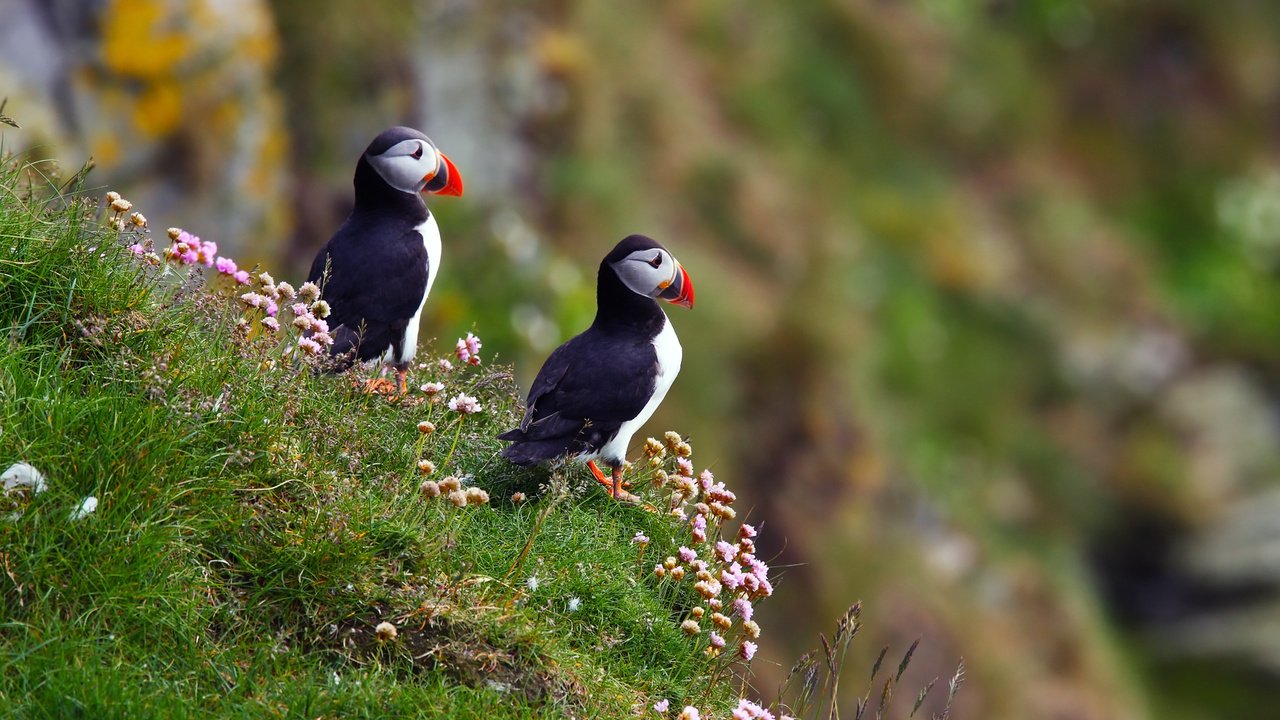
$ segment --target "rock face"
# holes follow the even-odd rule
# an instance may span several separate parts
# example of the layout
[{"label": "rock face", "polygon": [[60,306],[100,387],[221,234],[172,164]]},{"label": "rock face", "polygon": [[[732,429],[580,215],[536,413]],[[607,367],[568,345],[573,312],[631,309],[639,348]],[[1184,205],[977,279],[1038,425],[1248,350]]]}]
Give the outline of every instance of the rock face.
[{"label": "rock face", "polygon": [[[28,150],[33,159],[57,158],[68,175],[90,156],[95,164],[88,186],[122,189],[158,223],[182,223],[212,237],[232,239],[280,237],[287,222],[280,199],[286,187],[285,148],[280,94],[271,86],[278,42],[266,0],[14,0],[0,5],[0,83],[9,95],[8,113],[23,125],[23,131],[8,133],[7,147]],[[271,250],[255,246],[251,255],[261,257]]]}]

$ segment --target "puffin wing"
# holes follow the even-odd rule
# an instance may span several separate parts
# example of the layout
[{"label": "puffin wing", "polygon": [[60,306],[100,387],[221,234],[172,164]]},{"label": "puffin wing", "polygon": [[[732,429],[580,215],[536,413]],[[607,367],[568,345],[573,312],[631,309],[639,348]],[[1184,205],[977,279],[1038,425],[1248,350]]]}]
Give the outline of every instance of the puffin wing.
[{"label": "puffin wing", "polygon": [[330,305],[331,313],[328,322],[335,337],[334,354],[345,352],[358,343],[370,350],[359,354],[364,358],[379,354],[391,342],[393,331],[402,330],[421,304],[428,282],[427,254],[416,229],[409,228],[392,242],[374,243],[359,242],[355,232],[344,226],[317,256],[308,275],[308,280],[322,286],[324,297]]},{"label": "puffin wing", "polygon": [[651,344],[592,338],[587,332],[572,339],[553,352],[541,369],[529,392],[526,411],[520,429],[506,434],[520,436],[503,439],[541,439],[559,436],[567,432],[576,435],[587,423],[618,424],[638,416],[652,394],[658,369],[656,354]]}]

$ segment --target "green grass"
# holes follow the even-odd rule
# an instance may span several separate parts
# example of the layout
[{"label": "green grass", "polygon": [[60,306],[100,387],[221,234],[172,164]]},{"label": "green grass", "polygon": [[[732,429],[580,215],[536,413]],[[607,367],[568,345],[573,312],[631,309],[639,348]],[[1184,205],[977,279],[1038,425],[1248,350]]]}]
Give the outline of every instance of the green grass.
[{"label": "green grass", "polygon": [[[12,717],[621,717],[665,697],[724,715],[739,695],[735,666],[706,659],[703,638],[688,639],[678,627],[695,598],[687,587],[654,581],[651,568],[688,536],[678,521],[613,501],[589,487],[583,469],[568,466],[559,476],[511,467],[497,457],[496,434],[516,422],[519,404],[508,368],[463,366],[445,374],[430,360],[449,343],[424,344],[411,384],[435,380],[480,398],[484,412],[463,418],[440,404],[391,401],[353,389],[350,377],[318,374],[281,357],[281,341],[235,331],[241,311],[225,278],[192,278],[141,263],[94,214],[94,204],[30,186],[30,171],[7,160],[0,170],[0,467],[26,460],[44,473],[50,488],[39,496],[5,496],[0,523],[0,709]],[[422,497],[416,461],[423,456],[441,466],[433,477],[460,475],[491,493],[491,504],[463,509]],[[76,521],[68,515],[89,494],[101,500],[96,513]],[[399,627],[395,641],[378,642],[373,628],[385,619]],[[637,530],[654,539],[643,552],[629,542]],[[416,424],[431,418],[437,431],[422,436]],[[528,502],[512,503],[515,491],[529,493]]]}]

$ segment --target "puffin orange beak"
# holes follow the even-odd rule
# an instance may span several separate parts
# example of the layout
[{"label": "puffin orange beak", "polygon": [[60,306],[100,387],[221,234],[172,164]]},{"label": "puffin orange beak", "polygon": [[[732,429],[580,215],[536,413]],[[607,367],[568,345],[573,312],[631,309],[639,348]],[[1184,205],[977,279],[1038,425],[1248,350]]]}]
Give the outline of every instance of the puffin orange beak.
[{"label": "puffin orange beak", "polygon": [[694,301],[694,290],[692,282],[687,272],[683,267],[677,263],[678,272],[674,282],[667,286],[659,295],[663,300],[691,309]]},{"label": "puffin orange beak", "polygon": [[[463,196],[463,181],[460,173],[454,164],[443,152],[438,152],[441,162],[441,167],[433,174],[424,178],[424,192],[441,195],[458,196]],[[441,174],[445,175],[443,185],[439,182]]]}]

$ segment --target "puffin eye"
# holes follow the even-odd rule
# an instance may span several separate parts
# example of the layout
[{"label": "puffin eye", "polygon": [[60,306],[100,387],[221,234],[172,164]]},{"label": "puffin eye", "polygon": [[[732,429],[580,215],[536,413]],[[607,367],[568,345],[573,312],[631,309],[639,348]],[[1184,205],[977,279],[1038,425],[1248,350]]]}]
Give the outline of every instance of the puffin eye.
[{"label": "puffin eye", "polygon": [[648,264],[655,269],[660,267],[662,263],[662,257],[660,253],[655,255],[652,259],[648,261]]},{"label": "puffin eye", "polygon": [[420,144],[418,144],[416,150],[410,156],[415,159],[420,159],[423,155],[423,146]]}]

